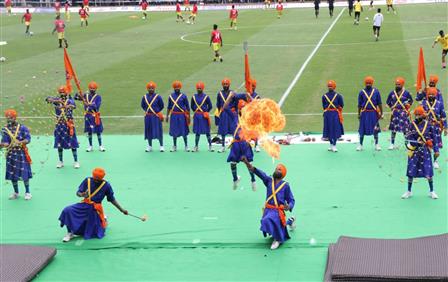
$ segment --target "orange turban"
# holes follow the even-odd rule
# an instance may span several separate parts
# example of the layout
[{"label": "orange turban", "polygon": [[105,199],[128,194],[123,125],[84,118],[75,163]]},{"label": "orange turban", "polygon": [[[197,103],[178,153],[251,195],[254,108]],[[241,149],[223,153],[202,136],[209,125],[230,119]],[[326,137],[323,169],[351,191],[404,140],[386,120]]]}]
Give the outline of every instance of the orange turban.
[{"label": "orange turban", "polygon": [[226,86],[224,85],[229,86],[230,86],[231,82],[230,79],[226,78],[225,77],[222,81],[222,86]]},{"label": "orange turban", "polygon": [[372,84],[372,86],[374,82],[374,78],[371,76],[367,76],[366,78],[365,76],[364,83],[367,84]]},{"label": "orange turban", "polygon": [[426,112],[424,108],[422,107],[424,106],[418,106],[416,109],[415,107],[414,114],[415,115],[425,116],[426,114]]},{"label": "orange turban", "polygon": [[276,169],[280,170],[282,175],[282,179],[286,176],[287,172],[287,171],[286,167],[282,164],[278,164],[276,168]]},{"label": "orange turban", "polygon": [[204,90],[205,86],[205,84],[201,81],[200,81],[196,83],[196,89],[199,89]]},{"label": "orange turban", "polygon": [[146,88],[147,90],[151,89],[155,89],[157,86],[155,82],[151,81],[146,84]]},{"label": "orange turban", "polygon": [[327,83],[327,87],[331,88],[330,87],[333,89],[336,89],[336,82],[333,80],[329,80]]},{"label": "orange turban", "polygon": [[435,84],[437,84],[439,80],[438,76],[436,75],[430,75],[429,82],[431,82]]},{"label": "orange turban", "polygon": [[98,87],[97,83],[94,81],[93,81],[89,83],[88,86],[89,90],[96,90]]},{"label": "orange turban", "polygon": [[17,112],[13,109],[7,109],[4,113],[5,117],[8,118],[16,118],[17,116]]},{"label": "orange turban", "polygon": [[405,79],[401,77],[397,77],[395,80],[395,84],[397,84],[401,86],[404,86],[405,82]]},{"label": "orange turban", "polygon": [[103,179],[105,175],[106,174],[104,169],[97,167],[99,168],[95,168],[92,172],[92,175],[94,179],[100,180],[104,180]]},{"label": "orange turban", "polygon": [[182,83],[179,81],[177,80],[173,82],[172,85],[173,89],[177,90],[182,88]]}]

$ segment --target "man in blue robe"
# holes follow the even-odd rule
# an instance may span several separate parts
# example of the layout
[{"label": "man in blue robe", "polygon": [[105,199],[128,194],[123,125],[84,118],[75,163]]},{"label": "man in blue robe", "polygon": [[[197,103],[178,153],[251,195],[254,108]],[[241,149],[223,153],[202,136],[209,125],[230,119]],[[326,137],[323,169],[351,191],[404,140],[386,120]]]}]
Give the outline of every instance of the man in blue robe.
[{"label": "man in blue robe", "polygon": [[145,86],[148,92],[142,97],[141,102],[141,107],[145,113],[144,124],[144,138],[148,143],[147,147],[145,151],[148,152],[152,152],[152,140],[156,138],[159,142],[160,148],[160,152],[164,152],[163,139],[163,134],[162,123],[164,119],[162,111],[164,108],[164,103],[162,97],[155,92],[157,85],[152,80]]},{"label": "man in blue robe", "polygon": [[290,238],[287,228],[289,225],[291,230],[295,230],[295,218],[293,217],[287,220],[286,217],[285,211],[290,211],[294,208],[295,202],[293,194],[290,188],[289,183],[283,180],[286,175],[287,171],[285,166],[281,164],[277,165],[275,170],[271,176],[266,175],[266,173],[252,166],[245,157],[241,160],[246,164],[247,168],[260,178],[263,182],[267,189],[266,197],[260,229],[265,237],[269,234],[273,239],[271,246],[272,250],[277,249],[280,245]]},{"label": "man in blue robe", "polygon": [[433,127],[428,119],[426,119],[426,114],[425,110],[422,106],[418,106],[414,111],[415,119],[409,126],[409,128],[406,132],[406,145],[408,149],[408,162],[407,166],[408,190],[402,195],[402,199],[407,199],[412,197],[412,184],[414,178],[425,178],[428,180],[429,188],[429,197],[436,200],[438,197],[433,188],[433,165],[431,157],[431,150],[434,150],[435,154],[439,152],[437,145],[434,141],[435,136]]},{"label": "man in blue robe", "polygon": [[170,123],[169,132],[173,139],[173,146],[171,152],[177,152],[177,138],[182,137],[184,141],[185,149],[186,153],[190,151],[188,144],[188,139],[187,139],[189,132],[190,116],[189,112],[190,112],[189,102],[187,96],[183,93],[181,93],[182,83],[179,81],[174,81],[172,85],[174,90],[174,92],[169,96],[168,101],[167,114],[166,121]]},{"label": "man in blue robe", "polygon": [[17,122],[17,112],[12,109],[5,110],[5,117],[7,122],[6,126],[2,128],[0,148],[6,148],[6,174],[5,179],[11,181],[13,186],[14,191],[8,199],[13,200],[19,198],[18,181],[23,181],[25,188],[25,200],[31,200],[32,196],[29,187],[29,181],[32,177],[31,164],[31,159],[26,146],[31,142],[31,136],[29,130],[27,127]]},{"label": "man in blue robe", "polygon": [[217,110],[217,115],[219,118],[218,129],[218,133],[221,137],[222,146],[218,153],[223,153],[225,150],[225,139],[226,135],[230,134],[234,134],[238,122],[237,109],[237,105],[232,90],[230,90],[230,79],[226,78],[222,80],[222,85],[223,89],[217,93],[217,105],[216,103]]},{"label": "man in blue robe", "polygon": [[207,140],[209,147],[208,151],[212,152],[214,151],[212,147],[210,132],[210,126],[211,122],[210,117],[210,112],[213,106],[211,100],[209,96],[203,92],[205,87],[204,83],[200,81],[196,85],[197,94],[193,94],[191,101],[191,109],[194,113],[193,118],[193,131],[195,134],[195,147],[193,148],[193,152],[198,152],[198,148],[200,137],[200,135],[206,135]]},{"label": "man in blue robe", "polygon": [[405,131],[409,128],[410,120],[410,114],[409,110],[413,102],[411,94],[404,88],[405,80],[401,77],[397,77],[395,80],[395,89],[389,93],[386,103],[390,108],[392,112],[389,127],[390,132],[391,130],[391,143],[388,149],[393,150],[398,148],[395,144],[395,140],[397,132],[402,132],[403,134],[407,133]]},{"label": "man in blue robe", "polygon": [[67,242],[77,236],[81,236],[85,239],[90,239],[95,238],[102,239],[105,235],[105,230],[107,226],[107,221],[105,217],[102,202],[106,198],[110,202],[121,212],[127,216],[128,211],[122,208],[115,198],[113,189],[108,181],[104,180],[105,172],[103,168],[95,168],[92,173],[92,177],[87,177],[80,185],[77,192],[77,196],[83,198],[82,202],[71,205],[64,208],[59,218],[61,228],[66,225],[67,233],[63,238],[63,242]]},{"label": "man in blue robe", "polygon": [[342,112],[344,104],[343,96],[335,91],[336,87],[336,83],[333,79],[327,82],[328,92],[322,96],[322,106],[324,111],[323,116],[324,120],[323,133],[323,138],[328,139],[330,143],[330,148],[329,146],[328,151],[334,152],[338,151],[336,147],[337,140],[344,134],[343,121]]},{"label": "man in blue robe", "polygon": [[380,127],[379,120],[383,118],[383,111],[381,98],[380,93],[378,89],[373,87],[374,81],[373,77],[369,76],[364,79],[365,84],[365,88],[360,91],[358,95],[358,108],[359,130],[360,143],[355,150],[359,151],[363,151],[363,146],[364,136],[368,136],[373,135],[375,143],[375,150],[380,152],[381,148],[378,142],[378,135],[381,131]]},{"label": "man in blue robe", "polygon": [[56,167],[61,169],[64,165],[63,160],[63,149],[70,149],[72,152],[74,160],[73,168],[77,169],[81,166],[78,161],[77,148],[79,148],[79,144],[77,138],[73,115],[73,111],[76,107],[74,99],[70,96],[66,87],[61,85],[58,90],[60,97],[47,97],[46,100],[48,103],[52,103],[55,109],[56,120],[57,118],[54,134],[55,141],[54,142],[54,148],[58,150],[59,161]]},{"label": "man in blue robe", "polygon": [[[443,147],[442,132],[446,137],[448,133],[446,114],[442,100],[436,99],[438,91],[436,87],[430,87],[427,91],[427,99],[426,97],[422,100],[421,104],[425,110],[427,115],[428,119],[433,127],[434,133],[434,142],[439,150]],[[439,164],[437,160],[439,156],[439,152],[434,151],[434,164],[433,162],[434,169],[439,169]]]},{"label": "man in blue robe", "polygon": [[101,95],[97,93],[98,86],[96,82],[93,81],[88,84],[89,91],[83,95],[76,95],[75,99],[83,101],[85,111],[84,116],[84,132],[87,134],[89,145],[86,150],[86,152],[90,152],[93,150],[92,135],[96,134],[99,145],[99,149],[101,152],[105,152],[105,148],[102,144],[102,139],[103,125],[100,113],[100,109],[102,101]]}]

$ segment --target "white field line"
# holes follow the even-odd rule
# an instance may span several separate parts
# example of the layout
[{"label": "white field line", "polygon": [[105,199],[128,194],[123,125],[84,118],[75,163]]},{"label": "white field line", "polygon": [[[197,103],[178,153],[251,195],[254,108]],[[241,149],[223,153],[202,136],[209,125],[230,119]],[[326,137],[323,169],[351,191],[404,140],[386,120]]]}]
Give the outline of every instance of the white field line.
[{"label": "white field line", "polygon": [[322,44],[325,39],[339,19],[342,15],[345,10],[345,8],[343,8],[324,34],[311,53],[301,67],[291,83],[282,96],[279,102],[279,106],[282,107],[285,101],[289,95],[292,89],[300,78],[306,67]]}]

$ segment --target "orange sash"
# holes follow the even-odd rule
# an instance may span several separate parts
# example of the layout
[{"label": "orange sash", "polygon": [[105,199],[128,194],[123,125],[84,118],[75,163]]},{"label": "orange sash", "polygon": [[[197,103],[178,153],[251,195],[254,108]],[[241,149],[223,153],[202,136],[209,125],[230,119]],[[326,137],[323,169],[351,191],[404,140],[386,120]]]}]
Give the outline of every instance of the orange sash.
[{"label": "orange sash", "polygon": [[103,187],[106,183],[106,181],[103,181],[97,189],[92,193],[91,192],[91,178],[87,178],[87,187],[88,197],[83,199],[83,203],[86,203],[92,205],[100,218],[101,224],[103,228],[107,228],[107,222],[105,218],[103,207],[101,203],[97,203],[92,201],[91,198],[97,194]]},{"label": "orange sash", "polygon": [[278,210],[278,212],[282,225],[282,226],[286,226],[286,217],[284,209],[284,205],[277,206],[268,204],[266,202],[265,207],[266,208],[270,209],[274,209]]},{"label": "orange sash", "polygon": [[83,203],[89,204],[92,205],[95,210],[99,216],[101,221],[101,226],[105,229],[107,226],[107,222],[105,218],[103,207],[101,203],[97,203],[92,201],[87,198],[86,197],[83,201]]},{"label": "orange sash", "polygon": [[67,120],[66,124],[69,130],[69,135],[72,136],[74,135],[74,122],[71,118],[70,120]]}]

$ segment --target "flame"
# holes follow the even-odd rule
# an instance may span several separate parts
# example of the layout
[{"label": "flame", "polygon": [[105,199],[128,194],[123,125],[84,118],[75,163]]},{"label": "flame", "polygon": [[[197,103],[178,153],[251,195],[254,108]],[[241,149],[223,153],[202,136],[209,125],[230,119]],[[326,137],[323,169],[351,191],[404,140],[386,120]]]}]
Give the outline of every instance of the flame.
[{"label": "flame", "polygon": [[258,139],[263,149],[271,156],[278,159],[280,156],[280,146],[268,138],[268,134],[276,131],[280,131],[285,127],[286,121],[285,117],[281,112],[280,108],[276,102],[270,99],[257,99],[247,104],[242,110],[239,122],[242,128],[240,136],[244,140],[249,141]]}]

